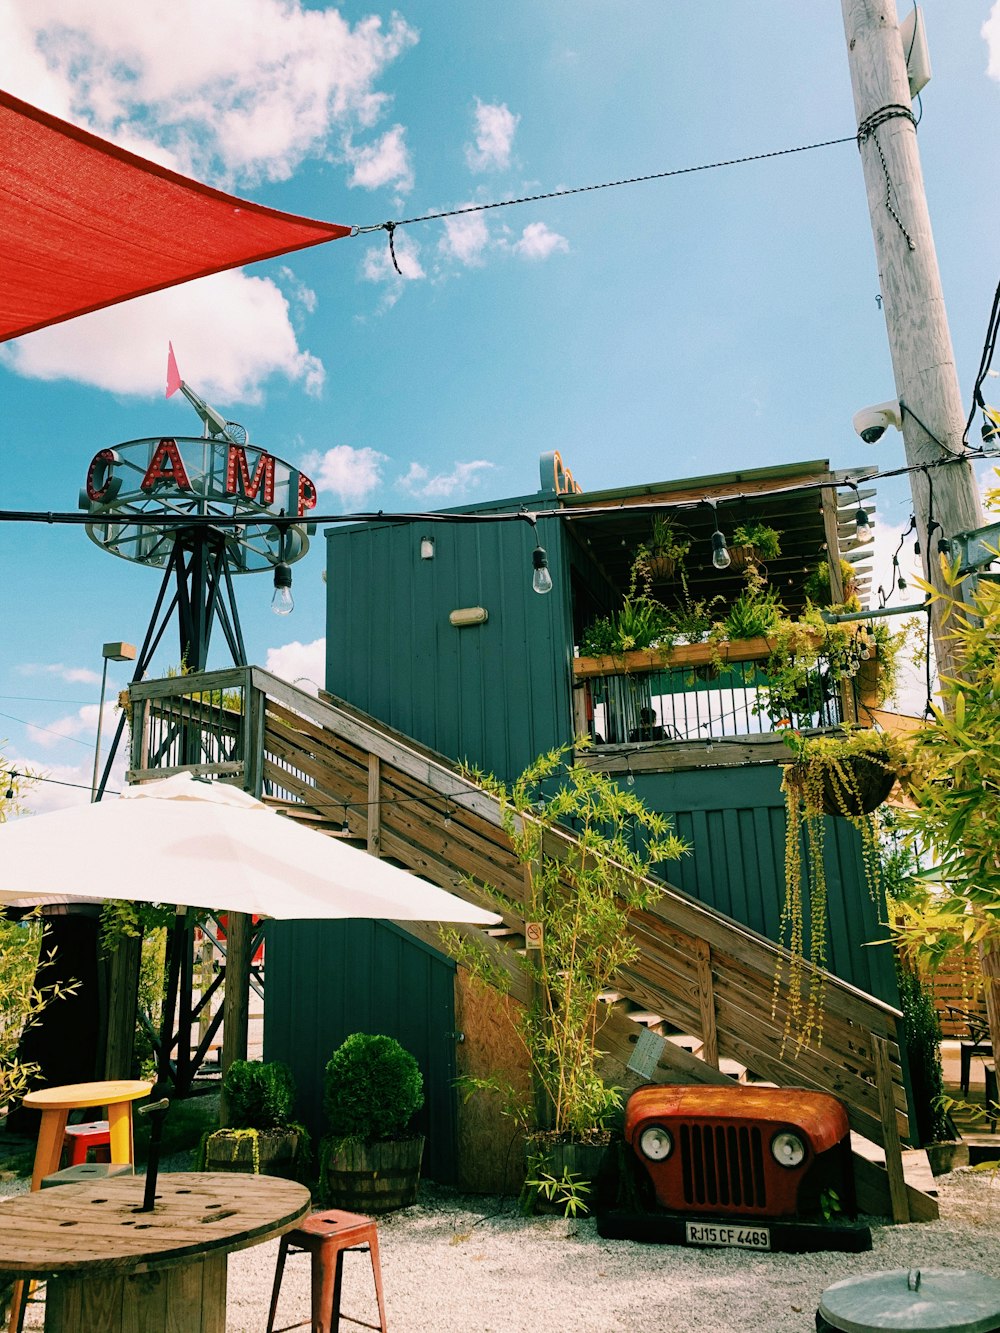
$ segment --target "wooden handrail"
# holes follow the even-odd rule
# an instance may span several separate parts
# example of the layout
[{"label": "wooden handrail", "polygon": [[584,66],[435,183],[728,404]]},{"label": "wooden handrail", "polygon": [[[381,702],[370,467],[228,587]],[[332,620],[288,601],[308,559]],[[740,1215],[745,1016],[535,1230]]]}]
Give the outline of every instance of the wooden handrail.
[{"label": "wooden handrail", "polygon": [[[833,1091],[846,1104],[852,1127],[894,1153],[898,1139],[908,1137],[907,1107],[898,1037],[899,1011],[830,974],[826,979],[825,1025],[820,1045],[796,1051],[782,1040],[789,995],[783,981],[773,1019],[771,1009],[775,971],[789,956],[781,946],[658,879],[659,897],[649,912],[635,914],[631,926],[640,956],[615,983],[620,992],[682,1029],[702,1036],[709,1057],[732,1057],[774,1082]],[[337,826],[349,806],[352,832],[367,839],[368,845],[450,891],[477,902],[473,881],[493,883],[517,903],[523,894],[523,875],[504,833],[498,803],[446,759],[339,700],[309,696],[257,667],[243,678],[249,693],[248,712],[260,716],[260,755],[246,759],[298,803]],[[147,683],[133,694],[138,726],[144,713],[139,701],[165,701],[174,692],[206,691],[236,682],[231,671]],[[711,1082],[724,1078],[713,1065],[672,1048],[662,1058],[683,1076]],[[636,1025],[613,1014],[601,1034],[610,1052],[627,1060]],[[572,833],[555,830],[546,835],[546,854],[565,857],[573,845]],[[415,927],[411,932],[441,947],[436,929]],[[496,946],[508,955],[513,976],[522,970],[512,949]]]}]

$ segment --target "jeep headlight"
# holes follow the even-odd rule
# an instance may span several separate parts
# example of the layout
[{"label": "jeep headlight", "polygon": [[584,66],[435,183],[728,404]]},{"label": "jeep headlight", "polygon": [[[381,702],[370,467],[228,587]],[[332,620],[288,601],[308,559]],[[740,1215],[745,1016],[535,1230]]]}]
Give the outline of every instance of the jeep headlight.
[{"label": "jeep headlight", "polygon": [[806,1147],[802,1139],[796,1133],[786,1130],[773,1135],[770,1146],[772,1155],[778,1164],[787,1168],[795,1168],[803,1162],[806,1154]]},{"label": "jeep headlight", "polygon": [[647,1158],[653,1161],[662,1161],[669,1157],[673,1148],[672,1136],[663,1126],[654,1125],[645,1129],[642,1133],[639,1140],[640,1149]]}]

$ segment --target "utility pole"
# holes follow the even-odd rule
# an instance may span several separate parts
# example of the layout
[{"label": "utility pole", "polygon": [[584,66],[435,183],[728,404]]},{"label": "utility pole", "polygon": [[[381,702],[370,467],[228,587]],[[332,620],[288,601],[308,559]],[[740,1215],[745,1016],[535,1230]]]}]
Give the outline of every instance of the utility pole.
[{"label": "utility pole", "polygon": [[[859,138],[897,396],[902,406],[901,423],[907,463],[923,470],[910,473],[917,530],[928,580],[942,588],[938,541],[983,524],[975,477],[968,462],[935,465],[962,452],[961,440],[965,422],[923,182],[903,44],[898,25],[895,0],[841,0]],[[959,674],[954,646],[948,639],[939,615],[931,617],[937,661],[943,675]]]}]

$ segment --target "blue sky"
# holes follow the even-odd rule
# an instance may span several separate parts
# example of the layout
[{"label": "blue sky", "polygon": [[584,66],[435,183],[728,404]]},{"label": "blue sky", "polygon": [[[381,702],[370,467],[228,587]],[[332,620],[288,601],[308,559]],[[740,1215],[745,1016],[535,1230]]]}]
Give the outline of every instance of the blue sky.
[{"label": "blue sky", "polygon": [[[902,438],[891,430],[873,450],[852,434],[852,412],[894,392],[858,151],[849,144],[760,163],[406,227],[395,234],[403,278],[390,269],[384,233],[360,236],[156,295],[17,340],[0,349],[4,508],[72,509],[94,451],[139,436],[200,431],[182,398],[163,399],[168,338],[187,382],[270,451],[309,469],[320,484],[320,511],[435,507],[533,491],[539,453],[557,447],[585,490],[825,456],[836,466],[903,463]],[[0,6],[0,87],[183,172],[266,204],[354,226],[849,136],[855,125],[839,4],[722,0],[710,7],[674,0],[549,0],[488,7],[438,0],[403,0],[399,8],[225,0],[135,6],[126,0],[9,0]],[[80,530],[4,525],[0,724],[7,759],[69,782],[89,782],[103,641],[142,641],[159,575],[101,553]],[[930,0],[923,6],[935,76],[924,92],[919,144],[964,398],[971,392],[1000,265],[995,199],[1000,153],[1000,2]],[[322,683],[323,539],[295,569],[295,613],[285,621],[270,616],[267,576],[237,584],[250,659]],[[880,490],[879,546],[910,517],[906,482]],[[81,795],[46,783],[31,798],[37,810]],[[154,666],[176,662],[172,642]]]}]

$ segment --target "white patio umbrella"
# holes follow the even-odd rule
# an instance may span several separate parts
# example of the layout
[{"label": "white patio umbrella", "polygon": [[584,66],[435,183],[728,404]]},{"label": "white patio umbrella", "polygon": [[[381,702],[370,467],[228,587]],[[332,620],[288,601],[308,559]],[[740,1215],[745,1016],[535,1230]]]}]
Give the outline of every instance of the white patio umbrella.
[{"label": "white patio umbrella", "polygon": [[121,797],[0,824],[0,905],[27,906],[87,899],[120,899],[244,913],[283,919],[371,918],[495,925],[500,918],[403,870],[280,816],[244,791],[225,784],[200,781],[185,773],[125,789]]}]

